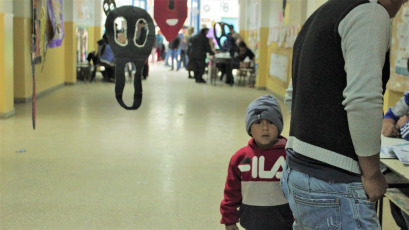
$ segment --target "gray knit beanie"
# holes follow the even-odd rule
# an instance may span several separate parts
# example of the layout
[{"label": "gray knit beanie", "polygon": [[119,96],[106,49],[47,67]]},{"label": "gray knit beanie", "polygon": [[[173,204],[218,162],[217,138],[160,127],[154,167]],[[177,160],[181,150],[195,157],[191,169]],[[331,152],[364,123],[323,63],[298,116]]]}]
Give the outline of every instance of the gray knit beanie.
[{"label": "gray knit beanie", "polygon": [[283,125],[283,121],[280,106],[277,100],[271,95],[262,96],[250,103],[249,107],[247,108],[246,117],[245,124],[246,122],[246,129],[247,133],[251,136],[250,129],[251,125],[256,121],[260,119],[265,119],[271,121],[278,129],[278,134],[282,133]]}]

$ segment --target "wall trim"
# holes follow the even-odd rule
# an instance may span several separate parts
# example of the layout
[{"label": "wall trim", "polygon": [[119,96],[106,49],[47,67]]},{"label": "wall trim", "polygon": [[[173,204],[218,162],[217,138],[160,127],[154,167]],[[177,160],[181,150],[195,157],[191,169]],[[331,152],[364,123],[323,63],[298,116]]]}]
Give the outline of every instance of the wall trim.
[{"label": "wall trim", "polygon": [[13,108],[12,110],[6,113],[0,113],[0,119],[4,119],[9,118],[15,115],[15,109]]},{"label": "wall trim", "polygon": [[280,100],[283,101],[284,101],[284,98],[286,98],[281,95],[269,89],[266,90],[266,91],[272,94],[275,98]]},{"label": "wall trim", "polygon": [[[64,83],[62,83],[50,88],[43,91],[39,93],[37,93],[36,98],[38,98],[50,93],[64,86]],[[30,96],[26,98],[14,98],[14,102],[17,103],[24,103],[31,102],[32,100],[32,96]]]}]

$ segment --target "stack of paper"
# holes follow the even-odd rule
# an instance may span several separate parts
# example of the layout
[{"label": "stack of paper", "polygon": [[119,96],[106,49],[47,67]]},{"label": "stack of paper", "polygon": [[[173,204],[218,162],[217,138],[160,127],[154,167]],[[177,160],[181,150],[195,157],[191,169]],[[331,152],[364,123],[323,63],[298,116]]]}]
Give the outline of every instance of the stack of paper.
[{"label": "stack of paper", "polygon": [[409,166],[409,143],[405,143],[405,144],[390,146],[381,146],[380,157],[383,158],[397,158],[404,164],[408,164]]}]

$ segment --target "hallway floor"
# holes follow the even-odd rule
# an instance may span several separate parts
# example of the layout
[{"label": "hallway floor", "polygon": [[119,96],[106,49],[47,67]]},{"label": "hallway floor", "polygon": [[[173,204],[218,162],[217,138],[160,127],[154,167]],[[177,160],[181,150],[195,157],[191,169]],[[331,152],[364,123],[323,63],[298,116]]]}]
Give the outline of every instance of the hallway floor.
[{"label": "hallway floor", "polygon": [[[114,95],[114,84],[105,82],[99,77],[92,83],[77,82],[74,86],[64,86],[37,99],[37,122],[36,131],[31,128],[31,103],[15,104],[16,113],[13,117],[0,120],[0,229],[196,229],[225,229],[220,223],[219,205],[221,200],[230,157],[250,139],[245,130],[244,120],[246,108],[251,101],[270,92],[241,86],[230,86],[218,81],[216,86],[209,84],[197,84],[187,77],[187,71],[171,72],[160,63],[151,64],[149,78],[143,82],[143,103],[137,111],[128,111],[119,106]],[[388,202],[385,202],[384,230],[398,229],[390,216]],[[285,119],[283,135],[288,137],[289,119],[288,110],[281,105]],[[130,105],[134,86],[128,83],[125,89],[125,102]]]}]

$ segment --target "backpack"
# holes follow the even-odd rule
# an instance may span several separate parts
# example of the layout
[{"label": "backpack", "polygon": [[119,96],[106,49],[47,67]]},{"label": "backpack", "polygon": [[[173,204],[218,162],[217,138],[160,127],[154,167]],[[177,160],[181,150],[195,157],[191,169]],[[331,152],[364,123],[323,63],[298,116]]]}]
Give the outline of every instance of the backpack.
[{"label": "backpack", "polygon": [[177,49],[179,47],[180,39],[178,36],[177,38],[176,38],[169,44],[169,48],[172,49]]}]

